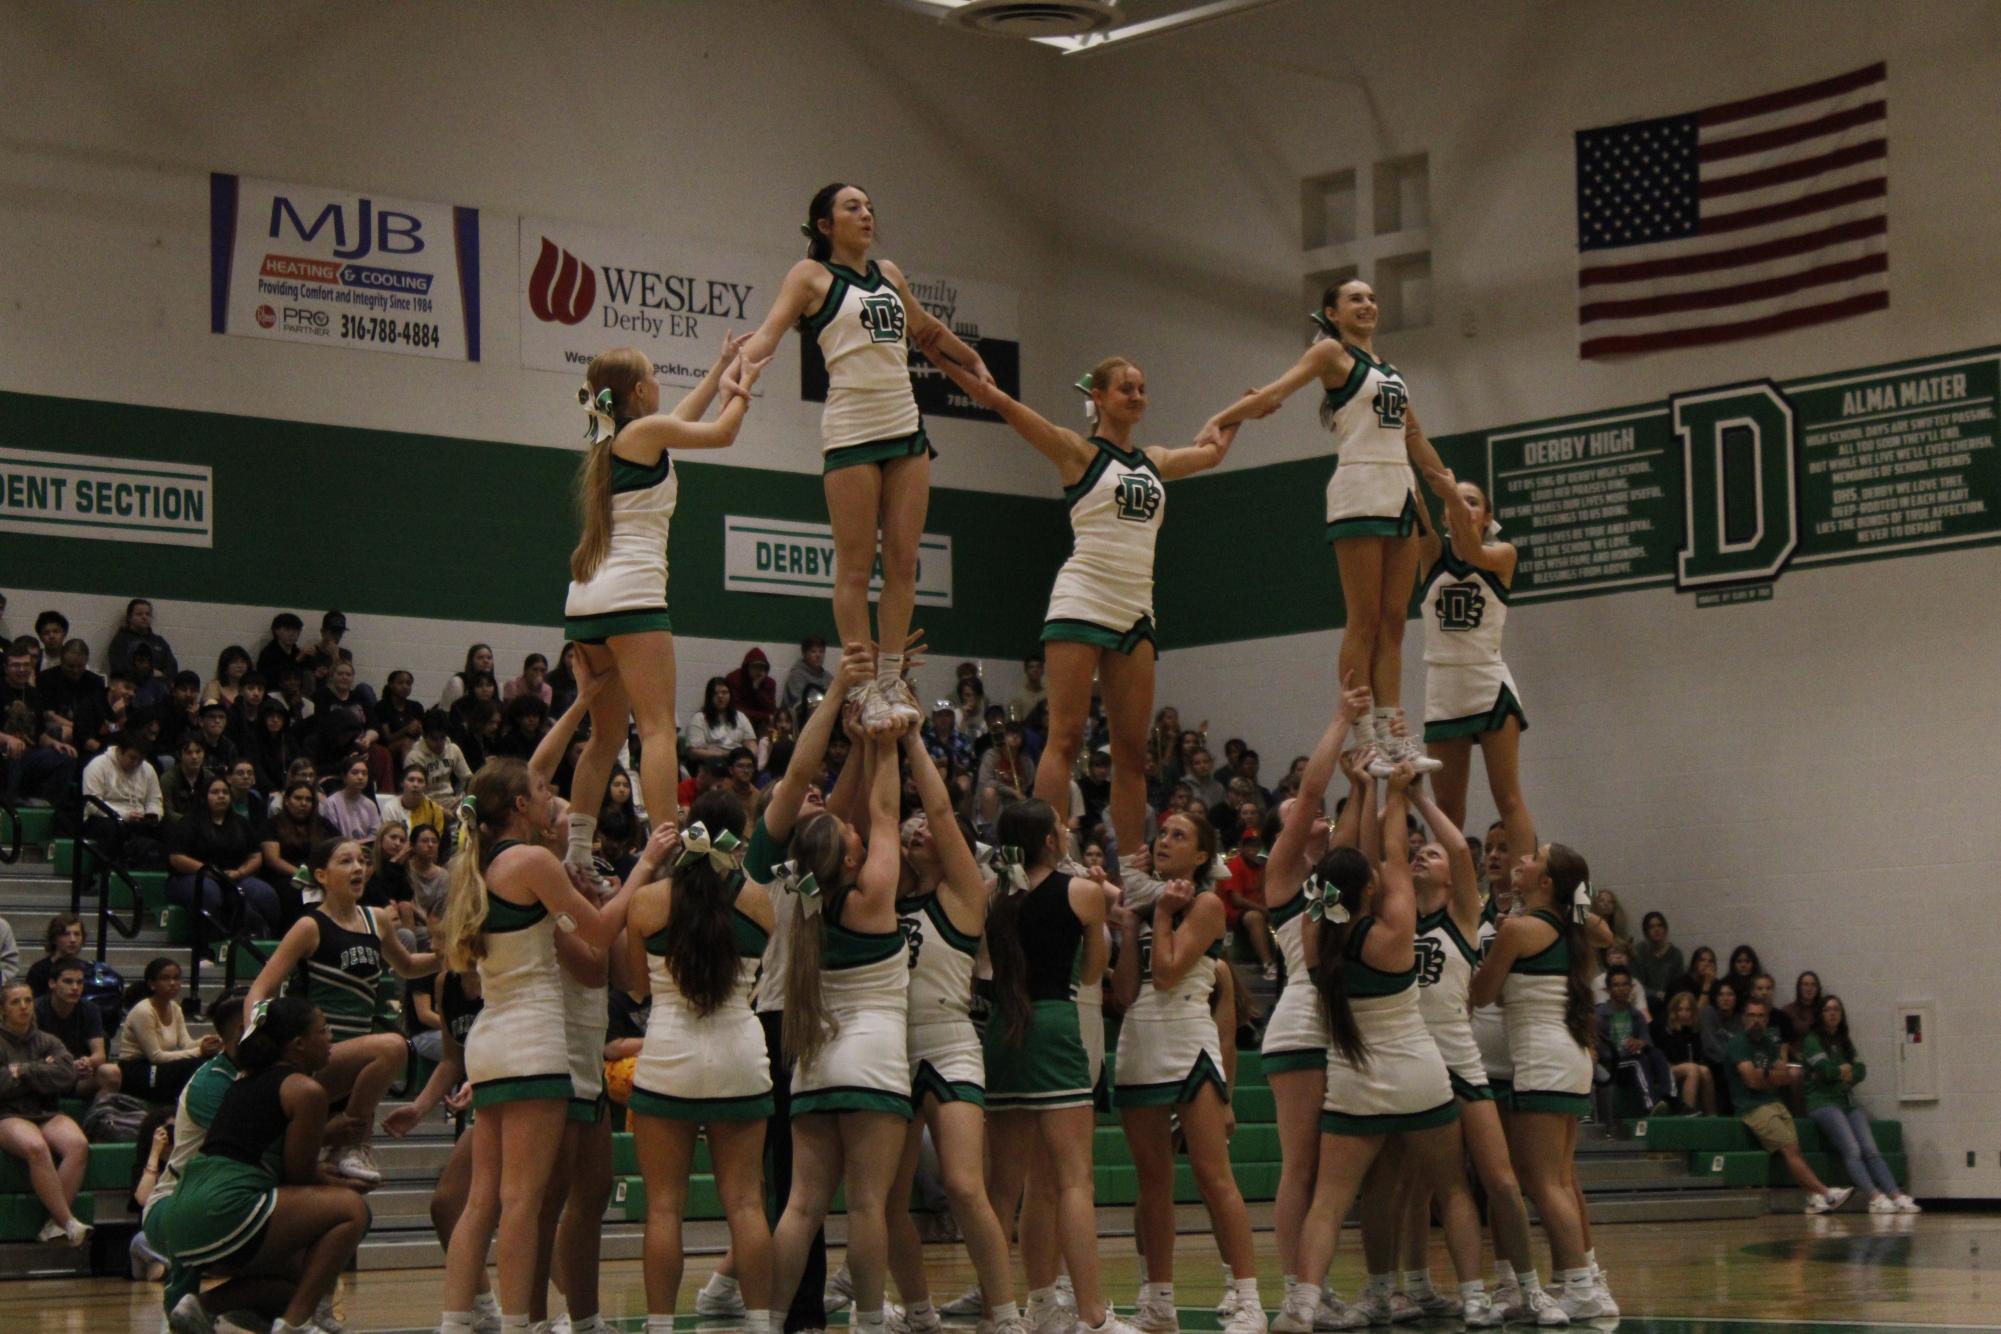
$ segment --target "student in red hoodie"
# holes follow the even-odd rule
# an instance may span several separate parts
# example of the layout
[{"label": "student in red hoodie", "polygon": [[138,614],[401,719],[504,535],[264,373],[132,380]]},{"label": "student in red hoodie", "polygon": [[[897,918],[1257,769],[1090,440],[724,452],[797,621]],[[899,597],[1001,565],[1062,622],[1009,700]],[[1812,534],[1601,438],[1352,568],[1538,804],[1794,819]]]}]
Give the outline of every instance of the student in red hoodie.
[{"label": "student in red hoodie", "polygon": [[762,650],[753,646],[746,652],[738,669],[728,673],[725,679],[730,687],[735,708],[745,715],[760,735],[767,733],[777,706],[776,688],[771,676],[769,660]]}]

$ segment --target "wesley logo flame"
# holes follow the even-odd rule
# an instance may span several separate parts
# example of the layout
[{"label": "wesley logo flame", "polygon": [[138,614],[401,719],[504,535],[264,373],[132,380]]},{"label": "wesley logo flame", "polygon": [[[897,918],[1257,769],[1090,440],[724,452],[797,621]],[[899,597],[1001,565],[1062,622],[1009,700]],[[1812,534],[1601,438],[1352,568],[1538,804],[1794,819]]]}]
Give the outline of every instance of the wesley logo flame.
[{"label": "wesley logo flame", "polygon": [[596,295],[596,277],[591,267],[566,250],[560,249],[544,236],[528,287],[529,304],[534,315],[545,322],[573,325],[581,323],[589,314]]}]

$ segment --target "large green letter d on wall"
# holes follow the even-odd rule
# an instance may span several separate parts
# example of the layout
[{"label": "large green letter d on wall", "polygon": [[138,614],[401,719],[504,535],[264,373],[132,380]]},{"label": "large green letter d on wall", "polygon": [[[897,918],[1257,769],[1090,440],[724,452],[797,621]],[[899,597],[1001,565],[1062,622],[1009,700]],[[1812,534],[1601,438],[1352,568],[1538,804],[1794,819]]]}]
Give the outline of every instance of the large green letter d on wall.
[{"label": "large green letter d on wall", "polygon": [[1673,424],[1683,447],[1686,520],[1683,548],[1676,563],[1678,589],[1771,579],[1780,573],[1798,545],[1795,430],[1793,407],[1772,383],[1761,382],[1672,397]]}]

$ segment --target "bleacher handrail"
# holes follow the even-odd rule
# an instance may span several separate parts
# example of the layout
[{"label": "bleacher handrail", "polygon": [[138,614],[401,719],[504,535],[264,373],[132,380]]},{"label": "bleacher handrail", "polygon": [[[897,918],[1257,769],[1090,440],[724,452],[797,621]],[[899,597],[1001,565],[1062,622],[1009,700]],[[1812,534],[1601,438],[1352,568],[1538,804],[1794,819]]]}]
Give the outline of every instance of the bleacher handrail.
[{"label": "bleacher handrail", "polygon": [[[202,1010],[200,995],[200,975],[212,930],[225,945],[225,990],[233,986],[235,975],[235,956],[248,939],[242,892],[231,876],[205,860],[195,874],[189,910],[190,930],[190,957],[187,969],[187,1006],[190,1017],[198,1017]],[[205,906],[204,885],[213,882],[218,889],[218,914],[211,914]]]},{"label": "bleacher handrail", "polygon": [[0,814],[5,816],[8,835],[4,844],[0,844],[0,864],[12,865],[18,862],[21,853],[23,837],[21,814],[16,802],[4,792],[0,792]]}]

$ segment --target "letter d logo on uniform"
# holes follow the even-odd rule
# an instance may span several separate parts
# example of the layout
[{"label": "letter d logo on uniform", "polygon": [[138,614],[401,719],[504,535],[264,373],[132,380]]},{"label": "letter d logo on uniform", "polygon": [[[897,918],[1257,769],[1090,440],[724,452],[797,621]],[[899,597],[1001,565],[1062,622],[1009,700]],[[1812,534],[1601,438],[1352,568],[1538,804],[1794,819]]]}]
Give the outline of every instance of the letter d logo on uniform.
[{"label": "letter d logo on uniform", "polygon": [[1671,400],[1673,422],[1684,453],[1685,534],[1675,573],[1678,589],[1767,580],[1779,575],[1798,547],[1796,422],[1791,404],[1769,380],[1675,396]]}]

